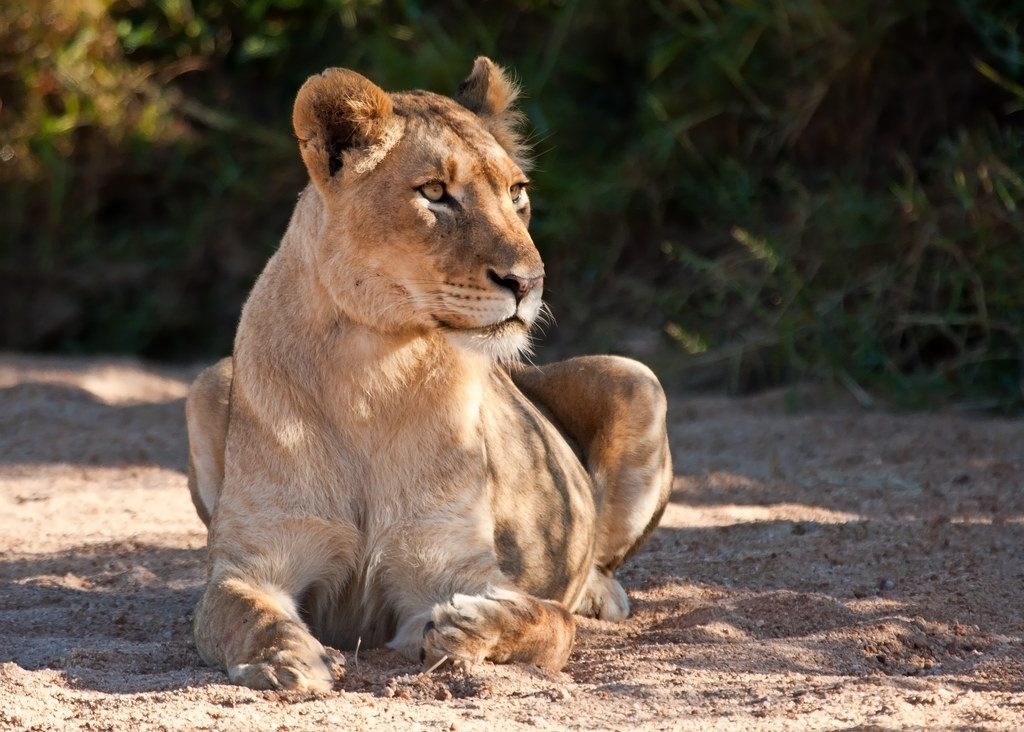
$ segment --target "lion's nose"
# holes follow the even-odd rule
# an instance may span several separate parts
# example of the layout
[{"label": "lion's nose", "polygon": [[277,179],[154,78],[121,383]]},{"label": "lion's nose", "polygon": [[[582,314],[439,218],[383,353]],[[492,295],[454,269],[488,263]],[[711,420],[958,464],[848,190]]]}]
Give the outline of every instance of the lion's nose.
[{"label": "lion's nose", "polygon": [[494,283],[512,292],[516,299],[517,304],[536,286],[543,281],[543,275],[531,277],[522,277],[511,273],[502,275],[493,270],[488,270],[488,278]]}]

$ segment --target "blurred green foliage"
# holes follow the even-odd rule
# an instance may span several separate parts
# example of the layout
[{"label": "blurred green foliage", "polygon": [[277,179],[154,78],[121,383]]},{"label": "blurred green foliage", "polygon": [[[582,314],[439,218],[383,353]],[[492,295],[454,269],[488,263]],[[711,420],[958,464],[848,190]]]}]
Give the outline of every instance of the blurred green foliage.
[{"label": "blurred green foliage", "polygon": [[522,82],[537,155],[534,233],[548,266],[548,297],[559,325],[550,336],[558,353],[588,350],[633,352],[657,363],[670,380],[740,390],[810,378],[843,383],[863,401],[921,407],[953,402],[1005,411],[1024,408],[1024,51],[1017,0],[606,0],[514,0],[504,3],[343,0],[309,3],[293,0],[20,0],[0,6],[0,341],[3,348],[135,352],[158,358],[208,358],[228,352],[241,301],[283,231],[304,175],[289,126],[291,103],[303,79],[327,66],[351,66],[383,86],[452,92],[479,53],[511,66]]}]

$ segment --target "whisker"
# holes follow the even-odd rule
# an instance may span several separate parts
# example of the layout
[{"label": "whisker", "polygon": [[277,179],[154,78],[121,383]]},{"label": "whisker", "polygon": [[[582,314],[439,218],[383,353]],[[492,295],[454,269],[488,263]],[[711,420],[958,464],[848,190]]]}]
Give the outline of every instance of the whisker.
[{"label": "whisker", "polygon": [[554,314],[550,307],[546,303],[542,303],[535,322],[535,326],[540,330],[542,334],[546,335],[549,328],[554,327],[556,323]]},{"label": "whisker", "polygon": [[532,335],[528,333],[527,338],[527,344],[518,355],[519,360],[526,363],[531,367],[537,368],[537,364],[534,359],[535,354],[534,349],[535,344]]}]

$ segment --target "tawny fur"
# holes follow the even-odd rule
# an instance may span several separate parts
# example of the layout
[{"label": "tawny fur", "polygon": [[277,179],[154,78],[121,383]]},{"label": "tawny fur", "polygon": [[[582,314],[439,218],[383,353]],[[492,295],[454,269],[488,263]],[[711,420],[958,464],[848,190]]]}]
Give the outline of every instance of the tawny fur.
[{"label": "tawny fur", "polygon": [[558,670],[566,663],[574,637],[573,611],[616,621],[629,615],[628,599],[612,573],[649,535],[665,507],[671,480],[663,391],[648,368],[624,358],[588,357],[535,368],[517,363],[540,311],[543,265],[527,231],[529,207],[513,85],[497,66],[481,57],[453,100],[425,92],[386,93],[353,71],[330,69],[306,82],[296,100],[293,122],[310,179],[281,243],[252,290],[239,323],[233,355],[199,375],[187,399],[192,497],[209,530],[209,576],[194,617],[197,648],[207,662],[224,667],[234,682],[257,688],[323,690],[334,681],[323,643],[341,647],[387,643],[410,658],[533,663]]}]

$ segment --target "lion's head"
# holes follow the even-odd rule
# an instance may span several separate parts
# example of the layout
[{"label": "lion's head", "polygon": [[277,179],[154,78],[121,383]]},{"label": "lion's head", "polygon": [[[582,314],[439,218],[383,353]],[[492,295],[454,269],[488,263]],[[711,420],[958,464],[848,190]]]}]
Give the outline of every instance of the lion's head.
[{"label": "lion's head", "polygon": [[527,230],[530,213],[524,149],[516,130],[520,116],[512,107],[517,90],[490,60],[480,57],[453,99],[423,91],[388,94],[356,72],[333,68],[309,79],[298,93],[293,118],[303,158],[315,188],[305,195],[318,195],[324,203],[313,240],[304,243],[329,300],[347,317],[381,333],[441,332],[457,345],[484,352],[497,359],[510,359],[528,346],[528,333],[540,313],[544,266]]}]

